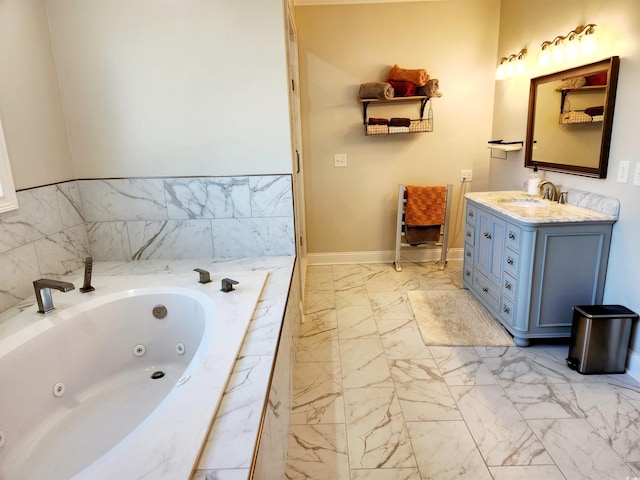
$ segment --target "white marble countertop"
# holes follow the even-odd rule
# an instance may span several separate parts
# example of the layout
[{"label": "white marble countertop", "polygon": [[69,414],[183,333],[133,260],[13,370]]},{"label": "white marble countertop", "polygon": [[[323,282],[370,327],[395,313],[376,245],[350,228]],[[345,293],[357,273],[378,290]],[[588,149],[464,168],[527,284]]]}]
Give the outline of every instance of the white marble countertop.
[{"label": "white marble countertop", "polygon": [[[195,281],[198,274],[192,269],[201,268],[215,274],[226,276],[227,272],[252,271],[267,271],[269,274],[221,402],[217,411],[193,478],[208,478],[208,473],[235,479],[248,478],[251,467],[277,346],[295,261],[294,256],[259,257],[225,260],[210,259],[169,261],[156,260],[124,262],[94,262],[94,275],[167,275],[175,273],[193,273]],[[17,325],[9,319],[22,311],[35,307],[35,297],[30,297],[0,315],[0,336],[6,336],[25,325]],[[83,272],[74,272],[63,280],[75,280]]]},{"label": "white marble countertop", "polygon": [[[544,199],[538,196],[531,196],[522,191],[495,191],[493,192],[471,192],[464,195],[466,199],[480,205],[496,211],[520,223],[534,225],[544,224],[565,223],[615,222],[617,218],[618,200],[608,197],[592,194],[588,198],[582,192],[578,193],[569,192],[569,203],[561,204]],[[590,206],[589,208],[572,203],[572,199],[576,199],[579,203]]]}]

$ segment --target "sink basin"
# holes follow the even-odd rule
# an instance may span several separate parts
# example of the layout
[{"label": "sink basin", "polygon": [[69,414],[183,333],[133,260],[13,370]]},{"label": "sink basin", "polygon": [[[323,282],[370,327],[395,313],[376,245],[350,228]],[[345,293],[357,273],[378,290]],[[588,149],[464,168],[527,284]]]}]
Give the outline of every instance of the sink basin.
[{"label": "sink basin", "polygon": [[500,199],[499,202],[514,206],[529,207],[541,207],[548,206],[549,202],[545,200],[537,198],[507,198],[503,199]]}]

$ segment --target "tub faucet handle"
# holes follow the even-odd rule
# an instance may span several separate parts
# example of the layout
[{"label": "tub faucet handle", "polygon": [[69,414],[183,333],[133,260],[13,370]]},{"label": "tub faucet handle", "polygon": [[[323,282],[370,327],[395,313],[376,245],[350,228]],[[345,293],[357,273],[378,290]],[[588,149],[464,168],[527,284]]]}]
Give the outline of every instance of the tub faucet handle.
[{"label": "tub faucet handle", "polygon": [[205,284],[211,282],[210,276],[209,272],[203,269],[197,268],[195,268],[194,271],[199,273],[199,283]]},{"label": "tub faucet handle", "polygon": [[221,282],[221,291],[225,292],[229,292],[235,290],[232,285],[237,285],[239,282],[229,278],[223,278]]},{"label": "tub faucet handle", "polygon": [[96,290],[91,284],[92,273],[93,261],[92,257],[86,257],[85,262],[84,276],[84,280],[83,287],[79,288],[80,292],[85,293],[90,292]]}]

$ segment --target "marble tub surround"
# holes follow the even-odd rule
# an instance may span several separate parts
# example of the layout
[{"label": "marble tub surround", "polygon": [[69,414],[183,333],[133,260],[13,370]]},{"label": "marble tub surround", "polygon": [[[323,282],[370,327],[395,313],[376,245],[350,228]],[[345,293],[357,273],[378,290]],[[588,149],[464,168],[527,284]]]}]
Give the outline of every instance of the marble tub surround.
[{"label": "marble tub surround", "polygon": [[287,175],[261,176],[174,178],[138,178],[103,180],[79,180],[79,184],[92,254],[97,261],[201,258],[207,257],[226,258],[271,255],[295,255],[291,177]]},{"label": "marble tub surround", "polygon": [[[187,275],[192,274],[196,286],[198,277],[193,268],[202,268],[211,272],[212,280],[217,281],[233,272],[268,271],[268,277],[259,300],[229,381],[213,422],[198,464],[192,475],[194,479],[216,478],[247,479],[251,468],[271,373],[287,300],[295,258],[288,256],[276,257],[255,257],[217,261],[211,259],[164,261],[158,260],[127,262],[95,262],[94,267],[94,276],[145,275],[167,276],[174,273]],[[6,320],[25,310],[35,309],[33,297],[0,314],[0,336],[5,336],[29,325],[16,325]],[[54,303],[63,301],[65,293],[53,292]],[[79,271],[67,277],[67,280],[78,278]]]},{"label": "marble tub surround", "polygon": [[[526,347],[426,347],[421,341],[407,298],[407,290],[460,288],[461,261],[450,260],[445,271],[439,271],[435,263],[405,265],[402,272],[395,272],[392,265],[328,265],[308,267],[305,301],[305,322],[299,332],[294,383],[294,401],[290,433],[287,479],[405,479],[410,480],[445,479],[573,479],[634,478],[640,475],[640,462],[636,461],[640,437],[636,425],[640,416],[640,384],[627,375],[581,375],[566,366],[567,345],[559,343]],[[352,342],[381,342],[383,362],[370,370],[349,353]],[[353,338],[352,330],[343,328],[357,322],[373,322],[374,328],[361,328],[361,338]],[[351,373],[357,363],[361,378],[357,385],[350,383]],[[367,358],[379,358],[380,352],[376,347]],[[379,386],[381,372],[391,380]],[[357,311],[349,307],[350,302],[362,307]]]},{"label": "marble tub surround", "polygon": [[18,192],[19,210],[0,214],[0,270],[4,273],[0,279],[0,312],[33,294],[32,281],[38,278],[63,276],[81,267],[87,255],[91,255],[95,261],[168,260],[195,258],[232,258],[295,255],[291,175],[267,175],[260,176],[179,178],[141,178],[102,180],[75,180]]},{"label": "marble tub surround", "polygon": [[83,217],[78,184],[74,181],[21,191],[17,195],[20,209],[0,214],[0,303],[0,312],[33,294],[33,280],[43,277],[55,277],[68,274],[80,268],[84,259],[89,253],[89,243]]},{"label": "marble tub surround", "polygon": [[516,220],[533,225],[556,223],[592,222],[617,220],[619,211],[619,203],[617,199],[575,190],[567,192],[568,204],[562,204],[543,199],[537,196],[529,196],[526,192],[518,191],[474,192],[465,194],[466,198],[473,200],[486,207],[494,209]]}]

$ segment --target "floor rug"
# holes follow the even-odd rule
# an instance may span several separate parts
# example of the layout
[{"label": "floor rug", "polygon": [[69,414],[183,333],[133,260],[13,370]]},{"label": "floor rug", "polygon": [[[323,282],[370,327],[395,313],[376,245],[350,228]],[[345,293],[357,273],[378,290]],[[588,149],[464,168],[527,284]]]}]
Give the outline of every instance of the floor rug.
[{"label": "floor rug", "polygon": [[515,346],[511,337],[497,320],[493,319],[482,305],[477,302],[467,290],[424,290],[408,291],[408,298],[425,345],[438,346]]}]

